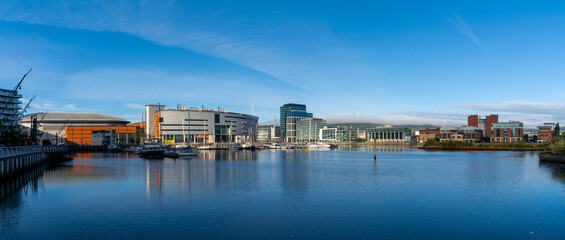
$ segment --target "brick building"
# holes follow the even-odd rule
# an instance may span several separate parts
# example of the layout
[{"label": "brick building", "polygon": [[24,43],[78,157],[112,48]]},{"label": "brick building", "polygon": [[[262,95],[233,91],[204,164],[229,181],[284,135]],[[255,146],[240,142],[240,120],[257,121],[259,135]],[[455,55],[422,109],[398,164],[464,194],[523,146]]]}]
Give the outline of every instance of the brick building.
[{"label": "brick building", "polygon": [[459,128],[455,128],[447,127],[441,128],[440,137],[440,141],[461,141],[474,142],[478,142],[482,141],[483,135],[482,130],[477,127],[471,126],[463,126]]},{"label": "brick building", "polygon": [[502,122],[500,123],[493,123],[491,130],[491,142],[518,142],[522,140],[523,134],[523,122]]},{"label": "brick building", "polygon": [[542,126],[537,126],[538,130],[537,131],[537,142],[540,143],[546,142],[552,140],[553,138],[554,133],[555,129],[555,124],[553,123],[544,123],[544,125]]}]

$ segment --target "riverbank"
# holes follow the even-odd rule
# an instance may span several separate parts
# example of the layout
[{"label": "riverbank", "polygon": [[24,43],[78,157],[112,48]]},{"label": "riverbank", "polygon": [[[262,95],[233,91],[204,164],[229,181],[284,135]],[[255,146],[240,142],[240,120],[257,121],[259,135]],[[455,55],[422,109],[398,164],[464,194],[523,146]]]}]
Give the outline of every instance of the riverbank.
[{"label": "riverbank", "polygon": [[560,163],[564,164],[565,162],[565,154],[560,154],[550,153],[544,152],[539,155],[539,158],[541,162],[545,162]]},{"label": "riverbank", "polygon": [[448,150],[477,151],[475,150],[484,151],[543,151],[546,145],[541,143],[527,143],[523,142],[505,143],[477,143],[457,141],[432,141],[427,142],[417,148],[429,150]]}]

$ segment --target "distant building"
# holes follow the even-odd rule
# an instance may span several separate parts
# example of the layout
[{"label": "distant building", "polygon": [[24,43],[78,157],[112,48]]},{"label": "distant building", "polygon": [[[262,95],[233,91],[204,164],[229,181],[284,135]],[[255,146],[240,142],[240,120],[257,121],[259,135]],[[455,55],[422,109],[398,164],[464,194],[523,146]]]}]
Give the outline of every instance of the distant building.
[{"label": "distant building", "polygon": [[358,130],[356,134],[356,138],[361,139],[365,139],[367,138],[367,134],[365,130]]},{"label": "distant building", "polygon": [[303,142],[317,142],[319,139],[319,134],[320,130],[326,125],[326,121],[322,119],[316,118],[304,118],[297,121],[296,126],[296,141]]},{"label": "distant building", "polygon": [[22,96],[16,91],[4,89],[0,89],[0,120],[2,127],[11,126],[16,126],[18,123],[22,108],[21,104],[23,104],[21,100]]},{"label": "distant building", "polygon": [[297,123],[300,119],[307,118],[312,118],[314,114],[306,112],[306,105],[289,103],[284,105],[280,107],[280,128],[282,139],[286,142],[292,142],[296,141],[297,131],[296,133]]},{"label": "distant building", "polygon": [[426,129],[418,131],[419,132],[418,135],[434,135],[439,136],[440,132],[440,128],[430,129],[431,128],[426,128]]},{"label": "distant building", "polygon": [[409,128],[395,128],[390,125],[385,125],[384,127],[372,128],[368,128],[367,131],[368,142],[383,143],[410,143],[412,140],[412,130]]},{"label": "distant building", "polygon": [[260,142],[280,142],[281,138],[280,133],[280,127],[276,126],[268,125],[264,126],[260,126],[258,127],[257,136],[257,141]]},{"label": "distant building", "polygon": [[466,125],[474,127],[479,127],[479,116],[477,115],[471,115],[469,116],[468,117],[468,124]]},{"label": "distant building", "polygon": [[537,126],[538,130],[537,131],[537,142],[540,143],[551,141],[553,138],[554,133],[556,124],[554,123],[544,123],[544,125],[542,126]]},{"label": "distant building", "polygon": [[498,115],[490,114],[492,115],[486,116],[485,121],[485,129],[484,131],[486,136],[490,138],[492,137],[492,127],[494,123],[498,123]]},{"label": "distant building", "polygon": [[82,144],[91,144],[91,136],[93,131],[110,130],[115,130],[117,138],[120,144],[129,144],[131,136],[141,129],[135,126],[126,126],[130,121],[110,115],[95,113],[34,113],[23,116],[20,122],[25,127],[31,128],[33,123],[33,119],[37,119],[38,131],[38,139],[40,143],[44,140],[48,140],[53,143]]},{"label": "distant building", "polygon": [[431,139],[436,139],[436,137],[439,137],[439,133],[438,135],[434,134],[421,134],[420,132],[420,134],[416,136],[416,141],[419,142],[425,142]]},{"label": "distant building", "polygon": [[463,126],[459,128],[445,127],[441,128],[440,133],[440,141],[459,141],[474,142],[478,142],[482,141],[483,135],[482,130],[477,127],[471,126]]},{"label": "distant building", "polygon": [[483,119],[479,118],[479,116],[477,115],[469,115],[468,118],[468,126],[475,127],[479,128],[483,132],[483,136],[491,137],[491,128],[493,123],[497,123],[498,121],[498,115],[490,114],[492,115],[487,116]]},{"label": "distant building", "polygon": [[356,140],[357,132],[353,131],[349,128],[345,127],[341,127],[337,126],[338,127],[325,127],[319,130],[320,131],[319,136],[319,140],[323,142],[355,142]]},{"label": "distant building", "polygon": [[501,122],[499,123],[493,123],[491,130],[491,142],[518,142],[522,140],[523,134],[523,122]]},{"label": "distant building", "polygon": [[185,143],[206,143],[229,142],[250,142],[256,140],[258,117],[251,115],[240,113],[231,112],[219,107],[217,111],[203,106],[201,109],[185,107],[181,105],[177,105],[177,109],[166,109],[156,112],[154,131],[154,135],[164,143],[170,144]]},{"label": "distant building", "polygon": [[114,144],[116,144],[116,131],[114,130],[102,130],[98,131],[92,131],[91,138],[91,145],[96,146],[106,146]]},{"label": "distant building", "polygon": [[158,126],[158,119],[156,119],[156,115],[157,117],[160,110],[164,110],[165,106],[166,105],[145,105],[145,124],[146,124],[145,128],[145,132],[146,136],[151,137],[155,137],[156,128],[154,127]]}]

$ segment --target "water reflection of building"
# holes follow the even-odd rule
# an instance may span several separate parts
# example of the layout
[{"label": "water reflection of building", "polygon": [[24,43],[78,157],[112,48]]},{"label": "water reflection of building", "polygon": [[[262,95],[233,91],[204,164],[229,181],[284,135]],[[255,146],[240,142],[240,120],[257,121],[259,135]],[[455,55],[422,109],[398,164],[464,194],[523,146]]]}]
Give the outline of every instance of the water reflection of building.
[{"label": "water reflection of building", "polygon": [[146,190],[147,198],[161,194],[169,189],[179,193],[206,192],[212,193],[217,191],[217,189],[239,191],[251,191],[257,189],[259,184],[259,180],[258,167],[256,162],[258,153],[249,151],[202,151],[199,158],[191,159],[174,159],[152,160],[144,160],[145,169],[143,174]]},{"label": "water reflection of building", "polygon": [[281,152],[280,157],[281,181],[281,185],[286,194],[296,196],[296,194],[303,195],[307,193],[308,189],[308,174],[309,172],[308,167],[310,163],[307,160],[305,155],[293,152]]}]

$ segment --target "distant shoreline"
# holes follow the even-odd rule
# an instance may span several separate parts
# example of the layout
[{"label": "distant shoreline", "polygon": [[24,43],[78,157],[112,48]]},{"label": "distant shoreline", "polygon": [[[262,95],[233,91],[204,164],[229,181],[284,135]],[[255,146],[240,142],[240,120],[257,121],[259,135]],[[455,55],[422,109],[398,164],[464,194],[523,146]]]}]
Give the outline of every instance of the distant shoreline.
[{"label": "distant shoreline", "polygon": [[420,149],[431,150],[450,150],[473,151],[543,151],[546,144],[534,143],[517,142],[509,143],[481,143],[459,142],[447,141],[443,142],[437,141],[429,142],[417,147]]}]

